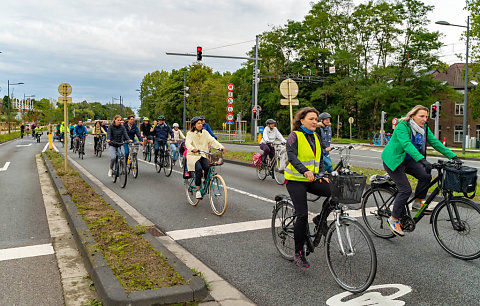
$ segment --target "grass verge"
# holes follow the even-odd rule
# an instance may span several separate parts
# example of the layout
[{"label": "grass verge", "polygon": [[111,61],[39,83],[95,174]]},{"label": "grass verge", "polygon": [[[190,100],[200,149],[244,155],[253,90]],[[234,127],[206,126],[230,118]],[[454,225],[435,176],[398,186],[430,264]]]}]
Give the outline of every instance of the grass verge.
[{"label": "grass verge", "polygon": [[11,134],[5,133],[7,134],[0,134],[0,143],[6,142],[13,139],[21,137],[20,136],[20,132],[12,132]]},{"label": "grass verge", "polygon": [[124,217],[120,215],[101,198],[81,177],[78,172],[69,167],[65,172],[63,156],[55,152],[46,152],[47,156],[51,161],[56,172],[59,176],[97,243],[96,247],[101,250],[113,273],[121,283],[126,292],[130,292],[168,287],[187,283],[168,263],[168,260],[161,255],[144,239],[139,235],[144,232],[142,228],[133,229],[125,222]]},{"label": "grass verge", "polygon": [[[455,151],[454,152],[457,156],[461,158],[464,157],[471,158],[475,158],[480,159],[480,153],[472,153],[468,152],[465,154],[460,153],[462,152]],[[431,156],[437,156],[442,157],[444,156],[440,153],[435,151],[428,151],[428,153],[427,154]]]}]

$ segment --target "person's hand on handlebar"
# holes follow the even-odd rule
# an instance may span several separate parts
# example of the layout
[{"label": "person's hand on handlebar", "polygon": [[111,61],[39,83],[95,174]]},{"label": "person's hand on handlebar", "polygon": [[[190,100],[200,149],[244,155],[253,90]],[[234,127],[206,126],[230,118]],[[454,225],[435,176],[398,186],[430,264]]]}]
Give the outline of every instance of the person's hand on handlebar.
[{"label": "person's hand on handlebar", "polygon": [[225,147],[221,149],[223,152],[224,153],[226,153],[226,148]]},{"label": "person's hand on handlebar", "polygon": [[313,182],[315,179],[315,177],[312,171],[308,171],[304,173],[304,176],[310,181],[308,182]]},{"label": "person's hand on handlebar", "polygon": [[192,151],[193,153],[197,153],[198,151],[198,149],[193,149]]},{"label": "person's hand on handlebar", "polygon": [[458,164],[462,164],[464,162],[457,156],[456,156],[451,159],[454,163]]},{"label": "person's hand on handlebar", "polygon": [[425,159],[421,159],[420,162],[425,168],[425,169],[427,173],[431,173],[431,171],[433,168],[432,164]]},{"label": "person's hand on handlebar", "polygon": [[108,139],[106,141],[107,143],[111,143],[109,142],[112,140]]},{"label": "person's hand on handlebar", "polygon": [[331,147],[327,147],[325,150],[328,152],[329,152],[333,149]]}]

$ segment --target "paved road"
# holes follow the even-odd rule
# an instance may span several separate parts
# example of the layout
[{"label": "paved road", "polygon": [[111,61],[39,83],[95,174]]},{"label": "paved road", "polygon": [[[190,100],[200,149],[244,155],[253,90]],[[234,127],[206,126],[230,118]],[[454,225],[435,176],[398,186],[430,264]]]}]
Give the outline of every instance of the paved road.
[{"label": "paved road", "polygon": [[[130,177],[126,189],[121,188],[107,177],[108,155],[98,158],[93,155],[91,137],[87,141],[85,160],[79,160],[77,156],[72,157],[100,180],[189,251],[238,288],[259,305],[319,305],[344,291],[333,281],[327,267],[323,250],[318,248],[309,258],[312,267],[306,271],[302,271],[280,257],[273,244],[270,229],[270,221],[274,194],[286,193],[285,187],[277,185],[270,177],[263,181],[257,179],[253,168],[227,164],[218,169],[228,185],[229,208],[221,218],[213,214],[206,199],[194,208],[186,202],[181,174],[177,166],[171,177],[155,173],[153,165],[141,162],[137,180]],[[356,301],[375,298],[381,305],[396,297],[398,305],[403,301],[408,305],[457,304],[460,297],[463,305],[479,304],[480,294],[474,280],[480,277],[480,260],[465,262],[452,257],[442,250],[433,237],[430,224],[424,219],[414,232],[401,239],[384,240],[373,237],[378,257],[378,270],[373,289],[363,295],[355,296]],[[319,211],[319,203],[310,204],[310,210],[315,213]],[[330,305],[345,305],[341,302],[329,300]]]},{"label": "paved road", "polygon": [[[62,289],[59,272],[55,256],[51,247],[51,241],[34,155],[40,152],[45,145],[46,137],[44,137],[42,143],[37,143],[30,136],[0,145],[0,169],[7,169],[0,172],[0,231],[0,282],[0,305],[63,305]],[[35,256],[39,254],[47,254],[49,255]]]}]

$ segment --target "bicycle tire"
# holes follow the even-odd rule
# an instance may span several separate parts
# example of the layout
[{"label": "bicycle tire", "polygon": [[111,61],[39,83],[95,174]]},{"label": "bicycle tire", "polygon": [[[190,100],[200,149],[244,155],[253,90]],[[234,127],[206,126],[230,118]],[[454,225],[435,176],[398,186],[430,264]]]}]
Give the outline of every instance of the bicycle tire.
[{"label": "bicycle tire", "polygon": [[173,166],[170,154],[166,154],[164,157],[164,166],[163,168],[165,176],[168,177],[170,176],[172,172]]},{"label": "bicycle tire", "polygon": [[97,155],[100,159],[101,158],[103,151],[103,149],[101,145],[99,149],[97,149]]},{"label": "bicycle tire", "polygon": [[132,173],[134,178],[136,179],[138,176],[138,162],[137,157],[138,156],[134,155],[132,157]]},{"label": "bicycle tire", "polygon": [[283,169],[281,173],[280,170],[280,158],[276,157],[276,159],[274,165],[273,171],[272,173],[273,177],[277,183],[277,184],[282,185],[284,185],[285,181],[285,176],[284,178]]},{"label": "bicycle tire", "polygon": [[127,168],[129,166],[127,166],[124,158],[122,158],[120,162],[120,167],[121,183],[121,187],[124,188],[126,187],[128,175]]},{"label": "bicycle tire", "polygon": [[184,184],[185,194],[187,198],[187,200],[190,205],[195,206],[200,202],[200,199],[196,199],[195,197],[196,189],[194,181],[194,176],[190,177],[192,178],[184,179]]},{"label": "bicycle tire", "polygon": [[163,157],[160,155],[159,157],[158,155],[157,162],[155,162],[155,168],[157,173],[161,173],[160,172],[162,168],[163,162]]},{"label": "bicycle tire", "polygon": [[265,179],[267,176],[267,168],[263,165],[259,165],[261,166],[257,166],[256,169],[257,177],[261,180],[265,180]]},{"label": "bicycle tire", "polygon": [[[209,191],[209,196],[211,207],[214,213],[218,216],[220,216],[224,214],[227,208],[228,204],[228,194],[227,187],[224,180],[221,175],[215,174],[212,178],[210,182]],[[221,195],[223,191],[223,196]]]},{"label": "bicycle tire", "polygon": [[180,155],[178,161],[180,162],[178,163],[181,170],[182,169],[184,168],[184,156],[182,155]]},{"label": "bicycle tire", "polygon": [[[393,201],[395,192],[394,189],[381,187],[375,187],[367,191],[366,191],[362,198],[361,206],[362,214],[362,219],[367,229],[378,237],[386,239],[394,238],[395,236],[388,227],[386,223],[387,219],[391,216],[391,212],[393,208]],[[389,205],[385,207],[382,206],[386,201],[390,201]],[[381,207],[377,205],[381,202]]]},{"label": "bicycle tire", "polygon": [[[454,197],[447,204],[446,200],[441,201],[434,210],[432,214],[432,230],[437,241],[444,250],[451,255],[457,258],[465,260],[470,260],[480,258],[480,242],[477,241],[480,233],[480,209],[477,204],[467,199],[459,197]],[[453,236],[451,240],[459,246],[467,246],[467,244],[474,245],[473,251],[462,253],[458,250],[454,250],[452,245],[448,242],[450,237],[443,233],[446,231],[441,229],[443,227],[450,229],[452,233],[451,236]],[[461,226],[457,229],[453,228],[447,205],[449,205],[454,209],[452,213],[458,212],[457,219],[460,215],[461,221],[455,220],[457,226]],[[472,224],[471,219],[476,219],[477,223]],[[445,221],[445,226],[442,225],[441,221]],[[470,215],[465,215],[466,213],[470,213]],[[463,240],[463,244],[459,242]],[[459,208],[463,206],[462,210]]]},{"label": "bicycle tire", "polygon": [[120,168],[118,160],[118,156],[116,156],[115,162],[114,164],[113,183],[116,183],[117,180],[119,175]]},{"label": "bicycle tire", "polygon": [[273,211],[272,216],[272,221],[271,226],[273,242],[278,251],[283,258],[290,261],[294,260],[295,249],[294,234],[295,212],[293,204],[287,201],[282,201],[277,203]]},{"label": "bicycle tire", "polygon": [[[342,231],[345,229],[345,233],[337,233],[336,221],[331,223],[325,239],[325,251],[327,263],[330,271],[336,282],[344,289],[353,293],[359,293],[364,291],[369,288],[375,278],[377,267],[377,260],[376,251],[372,240],[368,233],[360,223],[352,218],[348,218],[340,217],[340,225],[338,229]],[[366,246],[362,247],[359,241],[351,241],[357,237],[366,243]],[[349,253],[344,254],[338,241],[340,235],[344,251]],[[353,260],[357,262],[356,267],[352,267]],[[353,230],[358,230],[353,235],[349,232]],[[346,269],[342,273],[340,269]],[[350,238],[350,243],[347,242]],[[367,273],[360,273],[363,271]]]}]

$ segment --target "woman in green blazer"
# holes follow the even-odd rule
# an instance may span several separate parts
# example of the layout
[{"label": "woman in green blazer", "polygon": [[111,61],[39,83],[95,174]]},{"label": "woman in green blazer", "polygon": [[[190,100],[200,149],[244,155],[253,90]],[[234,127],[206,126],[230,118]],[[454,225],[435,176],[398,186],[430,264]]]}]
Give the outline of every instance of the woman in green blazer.
[{"label": "woman in green blazer", "polygon": [[391,217],[386,221],[389,228],[395,235],[400,236],[404,235],[399,219],[403,214],[404,208],[412,192],[411,186],[405,174],[410,174],[419,180],[415,191],[416,197],[413,206],[413,210],[420,209],[427,194],[427,187],[432,178],[430,173],[432,169],[432,165],[426,160],[426,149],[427,143],[446,157],[450,159],[459,159],[456,155],[442,144],[433,134],[426,124],[428,117],[428,109],[421,105],[417,105],[402,118],[394,131],[393,135],[381,154],[384,168],[396,184],[398,189],[398,193],[395,200]]}]

